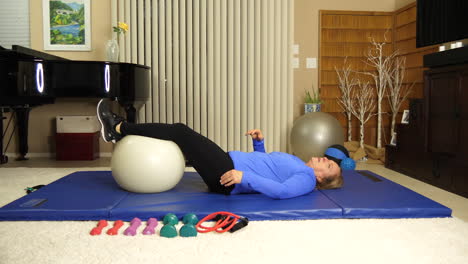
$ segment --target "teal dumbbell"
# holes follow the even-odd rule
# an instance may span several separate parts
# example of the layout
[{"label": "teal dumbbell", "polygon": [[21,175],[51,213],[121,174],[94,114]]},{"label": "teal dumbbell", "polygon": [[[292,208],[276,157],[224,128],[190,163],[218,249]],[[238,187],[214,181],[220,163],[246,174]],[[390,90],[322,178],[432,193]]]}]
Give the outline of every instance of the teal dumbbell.
[{"label": "teal dumbbell", "polygon": [[163,219],[163,224],[165,225],[169,224],[170,225],[176,225],[178,222],[179,221],[176,215],[172,213],[169,213],[165,215]]},{"label": "teal dumbbell", "polygon": [[180,236],[183,237],[196,237],[198,233],[196,227],[194,226],[198,223],[198,219],[196,215],[192,213],[187,213],[183,218],[183,222],[184,224],[180,230]]},{"label": "teal dumbbell", "polygon": [[164,226],[162,227],[160,231],[160,235],[163,237],[172,238],[177,236],[177,231],[175,227],[175,226],[178,222],[178,219],[176,215],[171,213],[164,215],[163,222]]}]

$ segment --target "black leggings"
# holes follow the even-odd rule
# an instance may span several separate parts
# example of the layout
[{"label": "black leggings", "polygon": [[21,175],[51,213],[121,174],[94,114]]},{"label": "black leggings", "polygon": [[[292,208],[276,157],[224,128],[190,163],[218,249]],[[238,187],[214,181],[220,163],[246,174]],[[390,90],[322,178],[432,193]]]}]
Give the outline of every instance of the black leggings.
[{"label": "black leggings", "polygon": [[155,138],[165,140],[170,140],[176,143],[179,147],[188,161],[200,175],[208,186],[210,191],[220,193],[229,194],[235,186],[233,185],[226,187],[220,184],[220,177],[227,171],[234,169],[234,165],[230,156],[216,144],[207,138],[201,135],[182,123],[170,124],[154,123],[138,124],[134,124],[123,122],[120,129],[122,135],[137,135]]}]

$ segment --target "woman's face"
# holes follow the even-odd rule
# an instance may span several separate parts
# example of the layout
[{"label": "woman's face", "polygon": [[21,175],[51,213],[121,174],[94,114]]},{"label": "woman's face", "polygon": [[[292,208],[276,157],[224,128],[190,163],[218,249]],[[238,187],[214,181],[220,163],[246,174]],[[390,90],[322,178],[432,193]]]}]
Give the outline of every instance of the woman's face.
[{"label": "woman's face", "polygon": [[330,160],[325,157],[312,157],[307,163],[307,165],[313,169],[317,178],[317,181],[321,182],[324,179],[329,177],[330,176],[334,175],[338,175],[340,171],[339,165],[332,160]]}]

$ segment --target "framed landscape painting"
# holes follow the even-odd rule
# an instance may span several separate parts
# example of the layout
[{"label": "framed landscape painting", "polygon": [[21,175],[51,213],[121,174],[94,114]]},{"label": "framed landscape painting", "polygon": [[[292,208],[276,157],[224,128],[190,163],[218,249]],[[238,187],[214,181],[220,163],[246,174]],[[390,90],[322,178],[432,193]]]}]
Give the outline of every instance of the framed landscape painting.
[{"label": "framed landscape painting", "polygon": [[43,0],[44,50],[59,50],[82,51],[87,51],[91,50],[91,34],[90,30],[91,26],[90,15],[90,0]]}]

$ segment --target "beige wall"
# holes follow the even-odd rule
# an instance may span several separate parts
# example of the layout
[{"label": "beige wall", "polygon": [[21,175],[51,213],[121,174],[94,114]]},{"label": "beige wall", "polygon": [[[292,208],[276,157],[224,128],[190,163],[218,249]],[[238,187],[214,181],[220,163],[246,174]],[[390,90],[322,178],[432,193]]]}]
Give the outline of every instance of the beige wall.
[{"label": "beige wall", "polygon": [[110,0],[98,0],[91,1],[91,29],[92,37],[91,35],[92,44],[91,51],[81,51],[77,52],[65,51],[44,51],[43,38],[43,26],[42,5],[42,1],[34,0],[30,0],[30,19],[31,41],[31,48],[42,51],[62,57],[75,60],[105,60],[105,47],[107,40],[111,38],[112,31],[110,23]]},{"label": "beige wall", "polygon": [[311,89],[312,85],[316,90],[318,86],[318,68],[312,69],[306,69],[306,58],[317,58],[317,67],[319,64],[319,10],[335,10],[358,11],[384,11],[391,12],[395,10],[395,0],[361,0],[357,1],[343,0],[323,0],[319,1],[303,0],[295,0],[294,7],[295,16],[294,27],[294,43],[299,45],[299,54],[294,56],[298,57],[300,62],[300,67],[294,70],[294,119],[303,114],[303,101],[304,89]]},{"label": "beige wall", "polygon": [[417,0],[395,0],[395,10],[396,10],[405,6],[416,1]]}]

